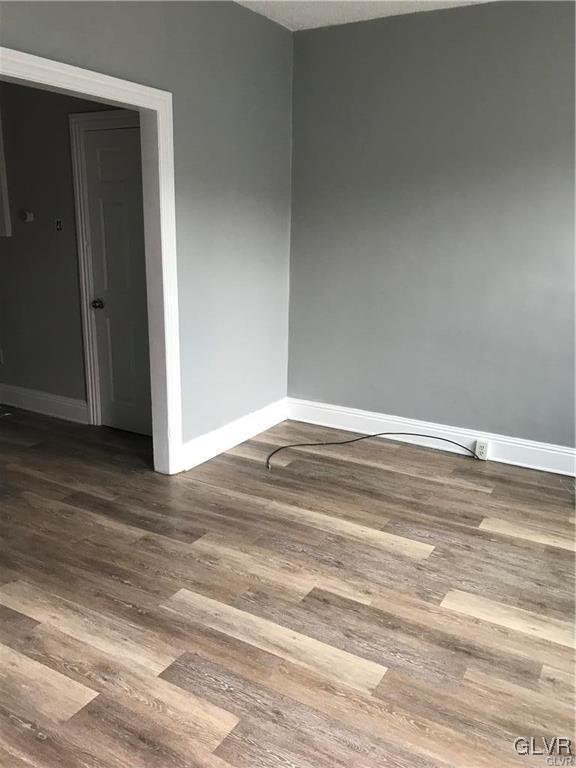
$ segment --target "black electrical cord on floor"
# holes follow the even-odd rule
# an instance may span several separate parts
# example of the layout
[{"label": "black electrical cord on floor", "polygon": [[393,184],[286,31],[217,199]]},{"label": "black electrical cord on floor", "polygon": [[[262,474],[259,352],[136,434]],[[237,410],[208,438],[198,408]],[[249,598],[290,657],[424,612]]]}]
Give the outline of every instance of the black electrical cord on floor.
[{"label": "black electrical cord on floor", "polygon": [[416,433],[408,432],[397,433],[395,432],[382,432],[361,436],[356,438],[340,441],[291,444],[277,448],[270,453],[266,459],[266,469],[271,470],[271,458],[279,452],[290,448],[307,447],[335,446],[353,443],[374,437],[409,436],[419,437],[437,440],[449,443],[466,451],[475,459],[480,460],[479,456],[471,449],[452,440],[445,438]]}]

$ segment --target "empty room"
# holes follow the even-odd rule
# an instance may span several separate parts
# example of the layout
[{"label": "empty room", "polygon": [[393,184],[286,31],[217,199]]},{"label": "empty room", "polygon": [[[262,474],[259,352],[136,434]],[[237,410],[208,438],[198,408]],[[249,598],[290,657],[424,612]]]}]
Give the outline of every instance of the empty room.
[{"label": "empty room", "polygon": [[575,3],[562,0],[322,0],[37,2],[0,0],[0,768],[502,768],[576,765],[575,688],[575,89]]}]

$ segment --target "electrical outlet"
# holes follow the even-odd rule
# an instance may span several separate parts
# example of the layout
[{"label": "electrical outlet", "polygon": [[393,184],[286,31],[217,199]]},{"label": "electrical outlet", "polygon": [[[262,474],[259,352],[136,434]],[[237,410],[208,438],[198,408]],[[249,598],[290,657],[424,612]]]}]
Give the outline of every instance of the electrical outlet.
[{"label": "electrical outlet", "polygon": [[475,452],[478,458],[482,460],[488,460],[489,448],[489,440],[477,440],[475,446]]}]

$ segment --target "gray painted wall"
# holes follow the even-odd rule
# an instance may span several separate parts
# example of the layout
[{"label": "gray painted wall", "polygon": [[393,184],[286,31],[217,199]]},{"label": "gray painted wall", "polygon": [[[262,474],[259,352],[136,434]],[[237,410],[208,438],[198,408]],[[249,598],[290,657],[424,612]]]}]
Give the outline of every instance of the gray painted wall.
[{"label": "gray painted wall", "polygon": [[573,186],[574,96],[573,65],[574,5],[554,2],[498,3],[411,15],[296,34],[289,395],[560,444],[574,443],[574,343]]},{"label": "gray painted wall", "polygon": [[7,3],[0,5],[0,41],[2,45],[171,91],[174,99],[177,240],[179,279],[184,439],[191,439],[286,395],[290,188],[290,140],[292,37],[286,30],[234,3],[222,2]]},{"label": "gray painted wall", "polygon": [[[84,400],[86,396],[82,339],[73,182],[68,120],[68,114],[106,109],[103,105],[17,85],[0,83],[0,107],[2,115],[13,236],[0,239],[0,342],[4,363],[0,365],[0,379],[3,383]],[[23,210],[33,211],[35,222],[24,223],[18,214]],[[56,218],[63,221],[62,231],[56,231]]]},{"label": "gray painted wall", "polygon": [[[567,3],[515,2],[419,14],[296,34],[296,47],[289,393],[296,396],[563,444],[573,442],[573,75],[573,8]],[[0,42],[4,45],[173,91],[175,116],[177,235],[181,315],[184,436],[186,440],[282,397],[286,391],[290,188],[291,34],[233,3],[17,3],[0,4]]]}]

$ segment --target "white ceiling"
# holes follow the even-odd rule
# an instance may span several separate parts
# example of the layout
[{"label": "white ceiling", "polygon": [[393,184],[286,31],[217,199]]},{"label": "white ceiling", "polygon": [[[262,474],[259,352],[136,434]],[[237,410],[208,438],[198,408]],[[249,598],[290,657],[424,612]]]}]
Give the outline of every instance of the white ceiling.
[{"label": "white ceiling", "polygon": [[304,29],[336,25],[377,18],[474,4],[485,0],[238,0],[239,4],[267,17],[293,31]]}]

